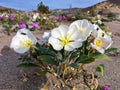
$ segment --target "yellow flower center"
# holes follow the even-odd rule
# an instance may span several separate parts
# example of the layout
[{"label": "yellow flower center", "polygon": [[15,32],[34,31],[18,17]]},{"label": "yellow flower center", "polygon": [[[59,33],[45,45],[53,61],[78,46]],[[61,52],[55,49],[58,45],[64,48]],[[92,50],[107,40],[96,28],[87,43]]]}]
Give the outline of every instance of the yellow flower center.
[{"label": "yellow flower center", "polygon": [[95,39],[95,43],[97,47],[102,47],[104,43],[104,41],[100,39]]},{"label": "yellow flower center", "polygon": [[79,27],[77,27],[77,30],[79,30],[83,33],[81,34],[84,35],[86,31],[85,28]]},{"label": "yellow flower center", "polygon": [[60,37],[59,38],[61,42],[59,43],[64,46],[69,44],[70,42],[70,37],[62,36]]},{"label": "yellow flower center", "polygon": [[26,39],[28,40],[21,40],[21,43],[23,47],[28,48],[32,45],[32,43],[31,39]]}]

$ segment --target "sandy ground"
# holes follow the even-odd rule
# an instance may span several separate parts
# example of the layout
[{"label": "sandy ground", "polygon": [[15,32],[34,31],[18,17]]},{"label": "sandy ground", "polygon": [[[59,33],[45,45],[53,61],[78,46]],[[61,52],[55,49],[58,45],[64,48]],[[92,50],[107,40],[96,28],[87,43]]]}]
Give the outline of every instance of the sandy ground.
[{"label": "sandy ground", "polygon": [[[47,82],[47,78],[45,77],[41,77],[35,76],[31,73],[37,69],[32,69],[22,70],[18,68],[15,66],[21,62],[17,59],[21,56],[17,54],[9,48],[10,43],[12,38],[14,34],[13,34],[10,36],[8,36],[2,33],[0,29],[0,90],[41,90],[41,87]],[[99,82],[100,82],[101,85],[111,85],[111,90],[120,90],[120,52],[119,54],[120,48],[120,22],[115,21],[113,22],[105,23],[110,26],[110,31],[112,31],[113,35],[112,37],[114,42],[112,46],[118,48],[118,52],[110,55],[112,59],[111,61],[97,61],[89,65],[91,67],[92,65],[93,69],[96,65],[101,64],[105,64],[105,76],[100,78]],[[22,82],[21,78],[23,74],[23,72],[26,72],[28,74],[29,78],[30,79],[26,82]],[[38,31],[33,33],[36,35],[37,35],[38,38],[40,38],[43,32],[44,31]]]}]

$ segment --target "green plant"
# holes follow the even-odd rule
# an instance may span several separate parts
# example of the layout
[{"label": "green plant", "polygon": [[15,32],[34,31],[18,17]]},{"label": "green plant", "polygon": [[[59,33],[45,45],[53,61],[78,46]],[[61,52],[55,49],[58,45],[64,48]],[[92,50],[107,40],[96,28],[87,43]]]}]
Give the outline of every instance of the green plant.
[{"label": "green plant", "polygon": [[108,13],[107,17],[111,20],[115,19],[116,18],[116,14],[111,12],[109,13]]},{"label": "green plant", "polygon": [[[50,32],[49,33],[45,33],[42,38],[43,43],[42,44],[38,43],[36,38],[35,37],[30,31],[26,29],[22,29],[17,32],[16,36],[13,37],[12,42],[10,47],[14,49],[17,53],[20,53],[24,55],[19,59],[23,62],[16,67],[25,68],[36,67],[40,67],[41,71],[40,71],[35,74],[40,75],[45,75],[46,73],[50,73],[59,79],[64,86],[67,79],[68,80],[74,77],[79,77],[77,76],[83,75],[84,80],[86,84],[90,89],[91,90],[96,90],[98,86],[98,82],[97,79],[93,73],[87,76],[87,72],[84,68],[84,66],[93,62],[98,59],[101,60],[106,59],[104,60],[109,60],[110,58],[106,55],[105,54],[111,51],[113,51],[117,49],[115,48],[109,48],[113,42],[110,36],[100,29],[99,30],[94,28],[94,27],[91,23],[84,19],[85,20],[80,20],[74,21],[70,26],[62,25],[58,26],[60,27],[55,28]],[[104,67],[103,65],[99,65],[96,69],[96,71],[101,72],[102,76],[104,72]],[[93,83],[89,84],[88,78],[92,79]]]},{"label": "green plant", "polygon": [[37,7],[37,11],[41,13],[50,13],[49,8],[49,7],[44,5],[43,2],[40,2]]}]

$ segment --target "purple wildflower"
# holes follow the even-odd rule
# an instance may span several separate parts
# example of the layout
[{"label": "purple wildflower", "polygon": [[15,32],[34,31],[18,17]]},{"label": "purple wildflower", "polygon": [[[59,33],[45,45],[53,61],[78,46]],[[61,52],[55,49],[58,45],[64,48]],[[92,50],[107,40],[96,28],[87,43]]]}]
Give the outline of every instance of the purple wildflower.
[{"label": "purple wildflower", "polygon": [[26,28],[26,24],[22,23],[20,23],[19,26],[20,29],[25,28]]},{"label": "purple wildflower", "polygon": [[62,19],[66,19],[66,16],[62,16]]},{"label": "purple wildflower", "polygon": [[4,17],[0,16],[0,20],[4,19],[2,18]]},{"label": "purple wildflower", "polygon": [[33,28],[37,28],[38,27],[38,23],[37,22],[33,22],[35,23],[32,23]]},{"label": "purple wildflower", "polygon": [[14,20],[14,15],[13,14],[9,14],[9,18],[10,20]]},{"label": "purple wildflower", "polygon": [[67,16],[66,14],[67,18],[72,18],[73,16],[73,14],[67,14]]},{"label": "purple wildflower", "polygon": [[110,85],[106,85],[108,86],[104,86],[103,89],[104,90],[110,90]]},{"label": "purple wildflower", "polygon": [[4,19],[2,18],[4,17],[0,15],[0,20]]},{"label": "purple wildflower", "polygon": [[58,20],[62,20],[62,16],[57,16],[56,19]]}]

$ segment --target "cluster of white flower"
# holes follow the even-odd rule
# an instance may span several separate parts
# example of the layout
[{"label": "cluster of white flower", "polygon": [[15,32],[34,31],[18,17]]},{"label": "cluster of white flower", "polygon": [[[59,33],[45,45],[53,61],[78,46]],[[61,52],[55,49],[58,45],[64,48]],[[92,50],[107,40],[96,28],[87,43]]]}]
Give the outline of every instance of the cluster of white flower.
[{"label": "cluster of white flower", "polygon": [[39,13],[35,13],[33,16],[33,19],[31,20],[36,21],[37,19],[38,17],[39,19]]},{"label": "cluster of white flower", "polygon": [[5,13],[0,13],[0,16],[3,17],[8,18],[9,14]]},{"label": "cluster of white flower", "polygon": [[33,13],[32,21],[36,21],[38,19],[42,19],[47,20],[49,18],[45,16],[41,16],[39,13],[35,13],[34,15]]},{"label": "cluster of white flower", "polygon": [[[92,24],[87,20],[83,19],[85,20],[78,20],[73,22],[70,26],[64,25],[60,25],[59,27],[55,28],[49,32],[45,32],[42,38],[42,42],[45,43],[47,42],[52,45],[53,48],[58,51],[62,49],[66,50],[67,51],[71,51],[82,46],[82,43],[88,39],[88,37],[93,36],[94,38],[93,42],[90,43],[91,47],[92,47],[97,50],[101,53],[105,53],[103,52],[110,47],[113,41],[112,41],[111,37],[102,30],[101,31],[100,27],[94,24]],[[29,30],[25,29],[20,29],[22,30],[18,30],[17,35],[13,37],[11,45],[11,49],[12,48],[18,53],[23,53],[27,51],[28,51],[31,46],[32,45],[37,43],[37,39],[35,37]]]}]

